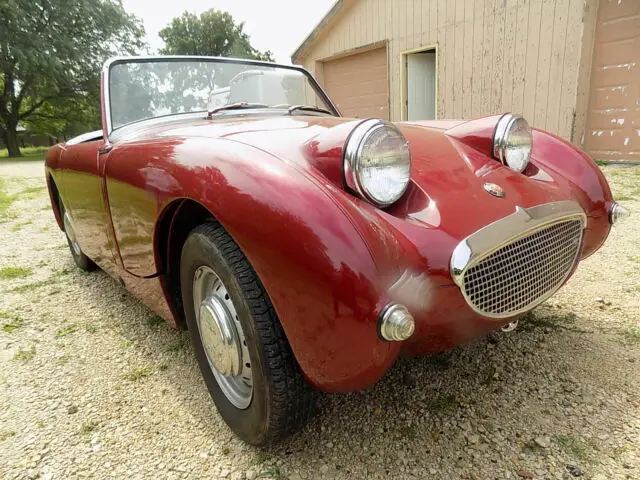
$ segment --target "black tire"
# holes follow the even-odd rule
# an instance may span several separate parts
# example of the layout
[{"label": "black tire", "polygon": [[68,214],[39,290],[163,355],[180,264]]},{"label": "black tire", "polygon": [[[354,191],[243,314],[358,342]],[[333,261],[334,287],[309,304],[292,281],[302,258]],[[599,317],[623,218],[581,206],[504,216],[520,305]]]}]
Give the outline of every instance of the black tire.
[{"label": "black tire", "polygon": [[[180,270],[182,299],[194,349],[204,380],[221,416],[237,436],[247,443],[261,446],[270,445],[305,426],[315,411],[317,393],[308,385],[303,376],[269,298],[254,270],[235,242],[220,224],[212,221],[195,228],[190,234],[182,249]],[[217,382],[207,359],[201,339],[194,310],[193,291],[193,280],[196,270],[202,266],[210,267],[225,285],[237,312],[251,358],[253,389],[251,402],[246,409],[239,409],[229,401]]]},{"label": "black tire", "polygon": [[60,214],[63,220],[63,224],[66,238],[72,257],[75,263],[81,270],[88,271],[92,271],[96,269],[97,265],[88,257],[82,252],[81,248],[77,242],[75,247],[67,231],[67,227],[65,221],[65,217],[66,211],[63,203],[59,200],[59,206]]}]

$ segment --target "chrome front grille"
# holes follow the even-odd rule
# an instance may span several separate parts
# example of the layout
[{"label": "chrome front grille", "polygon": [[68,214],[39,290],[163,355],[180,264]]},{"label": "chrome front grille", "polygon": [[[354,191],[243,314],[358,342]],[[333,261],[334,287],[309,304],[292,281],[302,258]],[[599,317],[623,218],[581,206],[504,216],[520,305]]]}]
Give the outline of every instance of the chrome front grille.
[{"label": "chrome front grille", "polygon": [[530,309],[547,298],[559,288],[573,269],[580,250],[584,225],[584,217],[574,217],[541,226],[533,231],[529,230],[519,237],[510,240],[495,251],[470,262],[463,271],[459,283],[465,297],[471,306],[481,314],[492,317],[509,317]]}]

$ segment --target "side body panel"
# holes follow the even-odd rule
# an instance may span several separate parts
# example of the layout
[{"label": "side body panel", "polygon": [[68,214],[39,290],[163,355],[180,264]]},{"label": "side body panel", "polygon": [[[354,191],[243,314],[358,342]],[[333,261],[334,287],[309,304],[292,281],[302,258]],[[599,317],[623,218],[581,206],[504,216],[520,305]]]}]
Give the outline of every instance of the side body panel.
[{"label": "side body panel", "polygon": [[98,152],[103,145],[103,141],[99,140],[64,147],[58,162],[59,182],[58,188],[66,209],[70,215],[76,236],[85,254],[93,260],[105,270],[113,274],[117,270],[116,249],[110,229],[110,219],[104,200],[103,184],[100,171],[101,165],[101,157]]}]

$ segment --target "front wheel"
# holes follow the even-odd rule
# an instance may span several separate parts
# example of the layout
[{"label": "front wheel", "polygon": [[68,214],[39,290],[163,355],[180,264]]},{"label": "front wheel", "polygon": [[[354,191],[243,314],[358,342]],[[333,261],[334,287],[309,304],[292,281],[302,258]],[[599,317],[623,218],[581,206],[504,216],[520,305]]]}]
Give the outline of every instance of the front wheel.
[{"label": "front wheel", "polygon": [[73,226],[69,215],[63,204],[60,202],[60,210],[62,214],[64,230],[69,248],[74,261],[79,268],[86,271],[91,271],[96,269],[96,264],[88,257],[84,254],[77,240]]},{"label": "front wheel", "polygon": [[193,229],[183,246],[180,268],[182,299],[194,349],[205,383],[223,419],[242,440],[255,445],[271,444],[305,425],[315,409],[316,392],[311,389],[304,379],[286,338],[269,298],[251,265],[230,236],[219,223],[210,222]]}]

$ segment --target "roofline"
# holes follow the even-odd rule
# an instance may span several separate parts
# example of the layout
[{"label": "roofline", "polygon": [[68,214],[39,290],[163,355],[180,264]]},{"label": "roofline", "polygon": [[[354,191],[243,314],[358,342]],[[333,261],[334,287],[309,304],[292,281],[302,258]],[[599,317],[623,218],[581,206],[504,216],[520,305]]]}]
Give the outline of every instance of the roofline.
[{"label": "roofline", "polygon": [[328,25],[335,19],[339,12],[341,12],[345,6],[349,6],[349,4],[354,3],[350,0],[337,0],[333,6],[325,16],[320,21],[305,39],[298,47],[291,56],[292,63],[296,64],[303,55],[315,41]]}]

